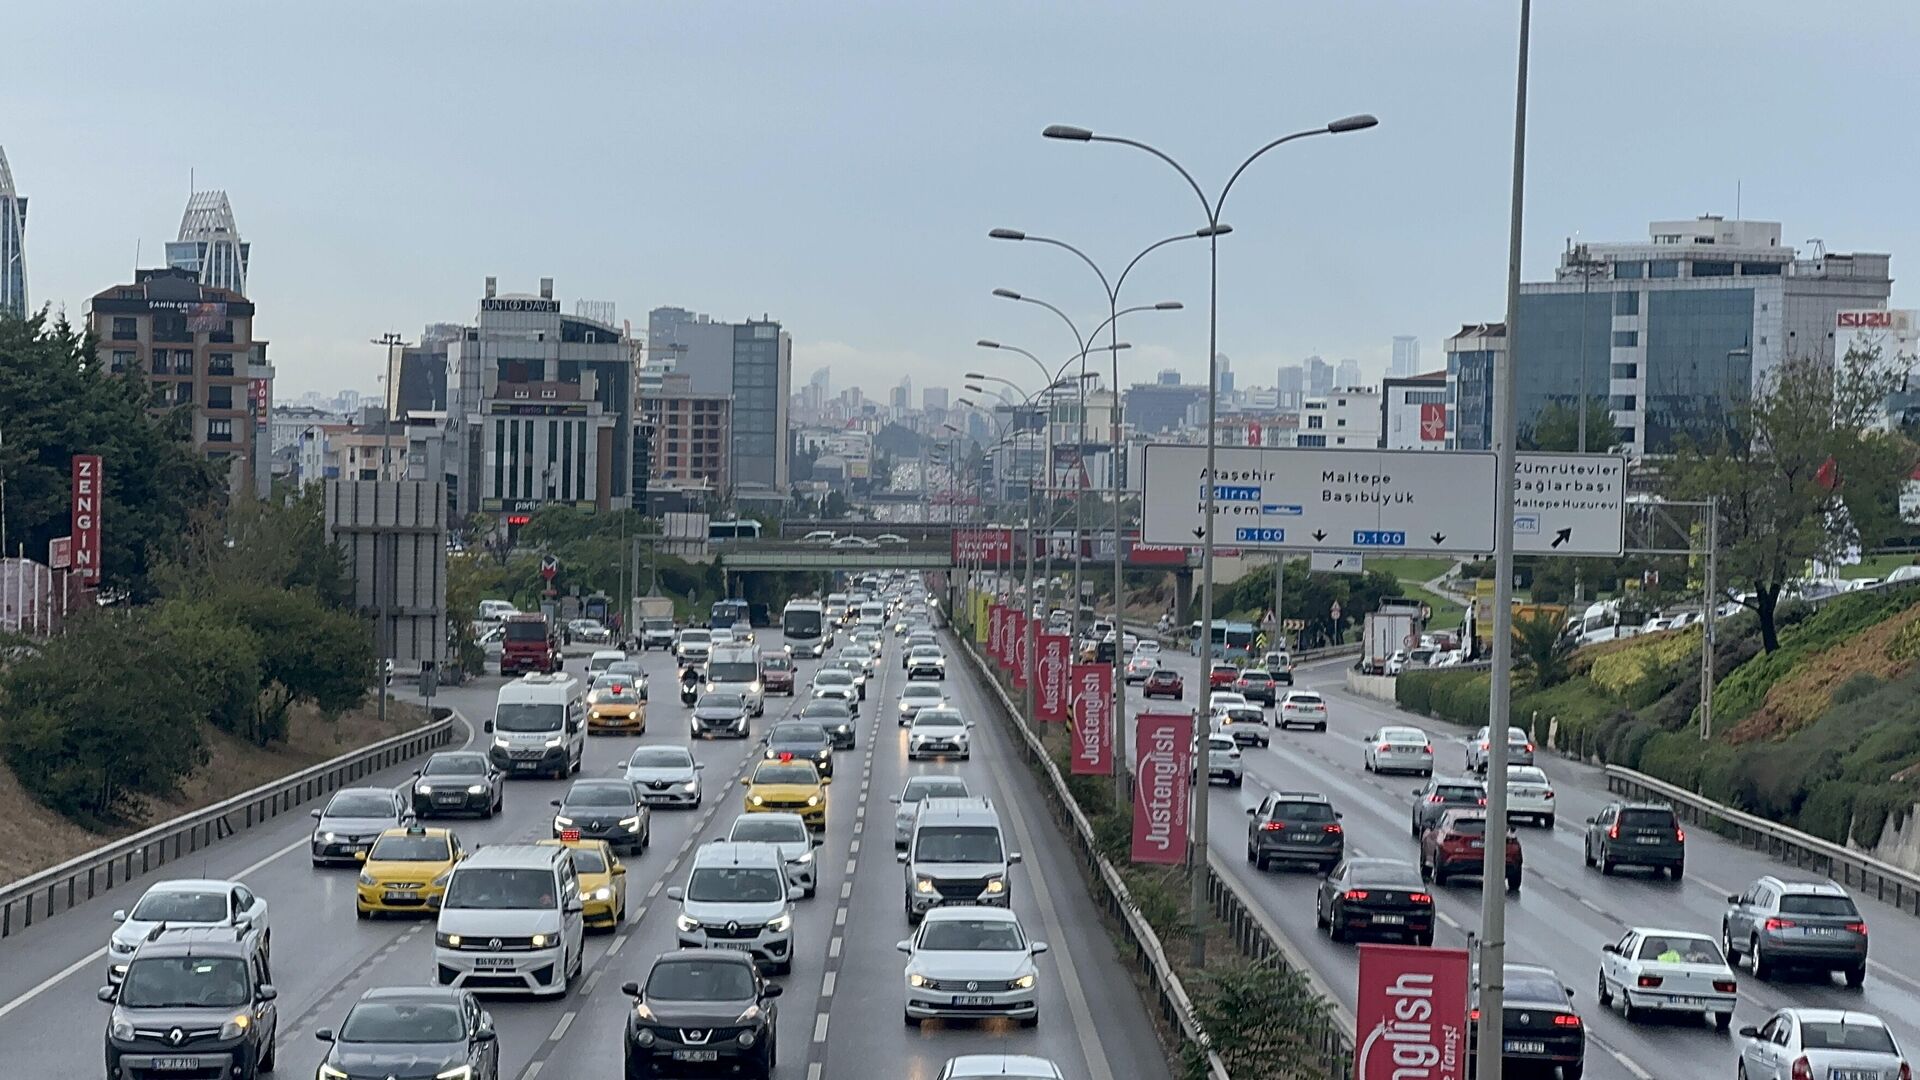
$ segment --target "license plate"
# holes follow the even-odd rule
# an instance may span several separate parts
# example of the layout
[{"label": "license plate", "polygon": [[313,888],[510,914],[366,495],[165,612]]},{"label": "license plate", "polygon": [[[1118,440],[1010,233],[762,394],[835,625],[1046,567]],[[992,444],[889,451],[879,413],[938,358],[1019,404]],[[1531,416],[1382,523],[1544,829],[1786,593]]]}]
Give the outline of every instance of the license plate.
[{"label": "license plate", "polygon": [[515,962],[512,958],[494,957],[478,957],[473,960],[474,968],[484,970],[511,970],[514,966]]},{"label": "license plate", "polygon": [[1474,840],[1470,842],[1470,848],[1477,850],[1484,849],[1485,845],[1483,840]]},{"label": "license plate", "polygon": [[675,1050],[672,1055],[673,1060],[687,1062],[715,1062],[719,1058],[716,1050]]},{"label": "license plate", "polygon": [[1674,1007],[1693,1008],[1703,1008],[1706,1004],[1704,999],[1698,997],[1684,996],[1672,996],[1667,999]]},{"label": "license plate", "polygon": [[1545,1045],[1544,1041],[1520,1040],[1505,1040],[1503,1046],[1503,1052],[1510,1054],[1545,1054]]},{"label": "license plate", "polygon": [[1314,834],[1306,832],[1294,832],[1287,835],[1288,841],[1306,842],[1314,839]]},{"label": "license plate", "polygon": [[983,995],[956,995],[953,1000],[956,1005],[967,1006],[987,1006],[993,1004],[993,998]]},{"label": "license plate", "polygon": [[1377,914],[1372,917],[1372,922],[1377,925],[1404,925],[1406,921],[1406,916],[1397,914]]},{"label": "license plate", "polygon": [[1879,1070],[1873,1069],[1839,1068],[1828,1069],[1827,1076],[1828,1080],[1878,1080],[1881,1074]]},{"label": "license plate", "polygon": [[463,796],[459,794],[441,794],[435,796],[434,800],[436,804],[445,804],[449,805],[458,804],[463,801]]},{"label": "license plate", "polygon": [[202,1062],[196,1057],[160,1057],[151,1059],[151,1067],[156,1070],[177,1071],[194,1070],[200,1068]]},{"label": "license plate", "polygon": [[710,941],[707,947],[742,951],[748,951],[752,947],[750,942],[733,940],[722,940],[718,941]]},{"label": "license plate", "polygon": [[1649,845],[1657,844],[1661,843],[1661,838],[1657,837],[1642,836],[1636,838],[1636,843],[1640,844]]},{"label": "license plate", "polygon": [[536,768],[539,762],[529,761],[514,761],[513,768],[517,771],[531,771]]},{"label": "license plate", "polygon": [[390,901],[410,901],[419,899],[419,892],[412,890],[390,890],[385,893],[385,900]]}]

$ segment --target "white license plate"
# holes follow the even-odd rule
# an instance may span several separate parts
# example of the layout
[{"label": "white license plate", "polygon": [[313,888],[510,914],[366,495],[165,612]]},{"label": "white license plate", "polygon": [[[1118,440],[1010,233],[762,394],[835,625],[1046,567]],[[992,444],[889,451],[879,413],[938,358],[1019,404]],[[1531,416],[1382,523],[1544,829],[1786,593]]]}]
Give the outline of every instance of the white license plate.
[{"label": "white license plate", "polygon": [[1876,1069],[1832,1068],[1827,1071],[1827,1080],[1878,1080],[1881,1075],[1880,1071]]},{"label": "white license plate", "polygon": [[732,940],[722,940],[718,941],[709,941],[708,947],[741,951],[749,951],[752,946],[751,942]]},{"label": "white license plate", "polygon": [[993,998],[983,995],[958,995],[953,998],[955,1005],[966,1006],[987,1006],[993,1004]]},{"label": "white license plate", "polygon": [[1635,843],[1649,845],[1658,844],[1662,842],[1661,838],[1657,837],[1641,836],[1636,838]]},{"label": "white license plate", "polygon": [[1670,996],[1667,1000],[1675,1008],[1704,1008],[1706,1003],[1703,998],[1687,996]]},{"label": "white license plate", "polygon": [[1406,921],[1406,916],[1397,914],[1377,914],[1372,917],[1372,922],[1377,925],[1404,925]]},{"label": "white license plate", "polygon": [[1826,927],[1809,927],[1804,929],[1804,933],[1810,936],[1838,936],[1844,932],[1840,928]]},{"label": "white license plate", "polygon": [[1484,849],[1485,845],[1483,840],[1475,840],[1470,842],[1470,847],[1477,850]]},{"label": "white license plate", "polygon": [[476,970],[511,970],[515,965],[514,959],[502,957],[479,957],[474,959],[473,964]]},{"label": "white license plate", "polygon": [[414,890],[388,890],[385,894],[386,901],[406,901],[419,899],[419,892]]},{"label": "white license plate", "polygon": [[719,1058],[716,1050],[677,1050],[672,1053],[673,1060],[688,1062],[713,1062]]},{"label": "white license plate", "polygon": [[463,800],[465,796],[457,794],[441,794],[434,797],[435,804],[460,804]]},{"label": "white license plate", "polygon": [[1510,1054],[1545,1054],[1545,1043],[1541,1041],[1521,1040],[1505,1040],[1503,1046],[1503,1052]]},{"label": "white license plate", "polygon": [[1288,834],[1287,839],[1291,841],[1304,842],[1314,839],[1314,834],[1306,832],[1294,832]]},{"label": "white license plate", "polygon": [[533,761],[516,761],[512,763],[515,770],[520,771],[532,771],[540,763]]},{"label": "white license plate", "polygon": [[200,1059],[196,1057],[159,1057],[151,1060],[151,1067],[156,1070],[181,1071],[198,1069],[201,1065]]}]

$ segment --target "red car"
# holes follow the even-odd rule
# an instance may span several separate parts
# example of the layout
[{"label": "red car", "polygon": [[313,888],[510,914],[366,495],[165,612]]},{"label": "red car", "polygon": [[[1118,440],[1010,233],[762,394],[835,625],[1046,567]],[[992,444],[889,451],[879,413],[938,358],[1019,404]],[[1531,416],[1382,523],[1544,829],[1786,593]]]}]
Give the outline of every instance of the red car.
[{"label": "red car", "polygon": [[1240,675],[1239,669],[1230,663],[1216,662],[1211,665],[1208,675],[1208,682],[1209,690],[1229,690],[1233,689]]},{"label": "red car", "polygon": [[[1441,886],[1454,875],[1480,877],[1487,826],[1485,810],[1447,810],[1439,820],[1425,829],[1420,836],[1420,870],[1422,879]],[[1508,891],[1516,892],[1521,888],[1523,855],[1517,833],[1510,826],[1507,831],[1505,859],[1505,878]]]},{"label": "red car", "polygon": [[1150,699],[1156,697],[1169,697],[1175,700],[1183,700],[1184,690],[1183,680],[1178,672],[1170,668],[1155,669],[1147,678],[1142,689],[1143,697]]},{"label": "red car", "polygon": [[765,694],[783,694],[790,697],[795,695],[794,668],[792,660],[785,653],[763,653],[760,660],[762,685]]}]

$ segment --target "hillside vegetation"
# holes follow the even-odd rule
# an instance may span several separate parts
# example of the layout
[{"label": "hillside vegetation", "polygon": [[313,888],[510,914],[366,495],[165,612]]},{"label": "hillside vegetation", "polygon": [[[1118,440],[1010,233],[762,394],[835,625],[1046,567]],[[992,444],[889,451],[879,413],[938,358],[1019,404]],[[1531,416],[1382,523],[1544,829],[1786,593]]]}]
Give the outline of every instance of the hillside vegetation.
[{"label": "hillside vegetation", "polygon": [[[1744,614],[1720,624],[1712,738],[1703,743],[1699,734],[1700,631],[1697,627],[1594,646],[1573,654],[1565,682],[1540,688],[1526,672],[1516,679],[1511,716],[1562,752],[1637,769],[1742,809],[1838,842],[1877,843],[1890,816],[1901,819],[1920,798],[1920,585],[1844,595],[1814,609],[1800,604],[1780,609],[1780,649],[1763,654],[1756,620]],[[1485,672],[1433,671],[1402,676],[1396,692],[1403,707],[1462,724],[1486,723],[1489,679]]]}]

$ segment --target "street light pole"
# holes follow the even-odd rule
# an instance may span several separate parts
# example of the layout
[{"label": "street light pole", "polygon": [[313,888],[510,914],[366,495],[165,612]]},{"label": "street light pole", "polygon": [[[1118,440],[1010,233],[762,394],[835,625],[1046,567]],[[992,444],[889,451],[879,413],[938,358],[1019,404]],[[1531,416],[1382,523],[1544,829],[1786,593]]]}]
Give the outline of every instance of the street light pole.
[{"label": "street light pole", "polygon": [[[1336,134],[1370,128],[1378,123],[1372,115],[1359,114],[1272,140],[1249,155],[1232,173],[1216,198],[1210,200],[1186,168],[1162,151],[1139,141],[1111,136],[1099,136],[1086,129],[1062,125],[1051,125],[1042,132],[1045,137],[1080,142],[1106,142],[1133,147],[1154,155],[1176,170],[1201,201],[1210,231],[1207,237],[1209,249],[1208,387],[1206,417],[1206,450],[1203,492],[1202,566],[1203,570],[1201,628],[1203,664],[1210,661],[1215,563],[1215,530],[1218,368],[1217,327],[1218,301],[1217,245],[1223,203],[1235,182],[1252,163],[1272,149],[1295,140],[1322,134]],[[1208,798],[1204,789],[1193,800],[1191,837],[1192,865],[1190,903],[1191,931],[1191,960],[1196,967],[1205,965],[1204,921],[1207,902]]]},{"label": "street light pole", "polygon": [[[387,717],[388,680],[390,676],[394,650],[390,597],[397,574],[397,532],[390,534],[389,542],[393,549],[384,586],[381,577],[381,534],[377,529],[371,534],[373,560],[371,570],[372,588],[379,605],[379,623],[376,640],[381,662],[377,678],[379,683],[377,717],[383,728]],[[392,465],[392,436],[399,407],[400,394],[394,374],[395,349],[406,344],[398,332],[388,332],[370,342],[387,348],[386,399],[382,445],[381,479],[399,479],[388,475]]]}]

